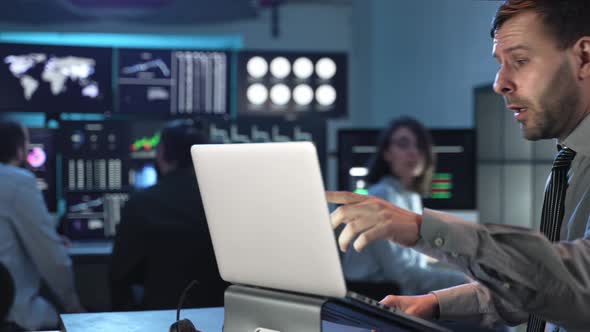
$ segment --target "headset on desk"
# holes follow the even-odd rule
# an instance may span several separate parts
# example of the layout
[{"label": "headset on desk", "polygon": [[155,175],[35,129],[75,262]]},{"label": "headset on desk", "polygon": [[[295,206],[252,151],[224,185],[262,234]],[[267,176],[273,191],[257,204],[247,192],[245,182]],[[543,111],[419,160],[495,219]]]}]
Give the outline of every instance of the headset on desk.
[{"label": "headset on desk", "polygon": [[[189,319],[184,319],[180,320],[180,311],[183,305],[186,295],[191,288],[200,283],[196,280],[192,280],[189,284],[183,291],[180,297],[177,309],[176,320],[170,327],[169,332],[200,332]],[[281,332],[279,331],[273,330],[259,327],[254,330],[254,332]]]},{"label": "headset on desk", "polygon": [[190,289],[194,286],[199,284],[197,280],[192,280],[189,284],[183,291],[180,298],[177,309],[176,320],[170,327],[169,332],[202,332],[199,330],[197,330],[193,323],[188,319],[184,319],[180,320],[180,311],[183,305],[186,295]]}]

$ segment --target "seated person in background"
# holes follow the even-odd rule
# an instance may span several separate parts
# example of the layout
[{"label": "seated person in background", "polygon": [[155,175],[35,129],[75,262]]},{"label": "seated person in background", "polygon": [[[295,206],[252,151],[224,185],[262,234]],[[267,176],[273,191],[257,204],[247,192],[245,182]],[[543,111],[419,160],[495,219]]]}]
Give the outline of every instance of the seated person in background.
[{"label": "seated person in background", "polygon": [[[190,147],[194,144],[205,144],[209,141],[204,134],[195,128],[191,120],[177,120],[162,128],[160,142],[157,148],[156,162],[160,176],[156,185],[132,194],[124,208],[115,239],[110,269],[110,281],[112,296],[113,309],[118,311],[129,310],[169,309],[176,308],[183,289],[193,280],[198,280],[198,285],[186,296],[185,307],[222,306],[225,286],[219,275],[190,153]],[[137,302],[134,295],[135,285],[143,287],[143,297]]]},{"label": "seated person in background", "polygon": [[58,309],[47,299],[40,296],[41,280],[45,283],[61,308],[67,312],[83,312],[74,284],[71,260],[64,246],[62,239],[56,232],[56,222],[48,212],[34,175],[23,168],[27,153],[28,134],[25,128],[14,122],[0,122],[0,195],[0,261],[8,270],[12,276],[15,288],[15,297],[6,320],[27,330],[44,329],[56,329],[58,325]]},{"label": "seated person in background", "polygon": [[[367,182],[371,185],[368,189],[369,195],[379,197],[405,209],[422,214],[422,203],[421,196],[429,192],[435,165],[435,158],[432,152],[432,140],[427,130],[417,121],[408,117],[402,117],[392,121],[381,134],[377,151],[370,163]],[[357,282],[392,283],[398,286],[402,294],[419,294],[442,288],[458,285],[467,282],[465,275],[453,270],[430,266],[428,262],[430,258],[410,248],[406,248],[387,240],[381,240],[372,244],[360,253],[354,250],[347,251],[341,259],[346,280]]]}]

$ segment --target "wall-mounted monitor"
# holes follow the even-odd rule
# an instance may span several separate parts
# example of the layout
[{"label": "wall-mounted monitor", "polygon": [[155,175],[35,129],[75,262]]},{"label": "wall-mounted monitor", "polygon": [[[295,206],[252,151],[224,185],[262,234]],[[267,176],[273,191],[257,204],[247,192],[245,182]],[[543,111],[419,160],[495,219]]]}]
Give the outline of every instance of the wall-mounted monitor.
[{"label": "wall-mounted monitor", "polygon": [[127,200],[130,189],[128,180],[129,166],[130,123],[126,121],[65,121],[60,124],[59,146],[62,153],[62,171],[65,212],[63,223],[64,233],[73,240],[94,239],[101,239],[114,236],[117,225],[120,221],[122,208]]},{"label": "wall-mounted monitor", "polygon": [[[424,206],[429,208],[449,210],[474,210],[476,206],[476,158],[475,151],[476,143],[474,130],[466,129],[430,129],[434,144],[433,150],[436,154],[437,162],[430,195],[424,199]],[[367,174],[369,161],[377,151],[377,145],[380,129],[347,129],[338,131],[338,183],[339,189],[353,191],[363,194],[367,193],[368,184],[365,179]]]},{"label": "wall-mounted monitor", "polygon": [[162,115],[181,116],[204,115],[225,115],[229,113],[230,60],[230,53],[220,51],[119,49],[118,68],[118,110],[122,113],[132,113],[146,115]]},{"label": "wall-mounted monitor", "polygon": [[238,115],[288,116],[293,117],[324,116],[330,117],[345,116],[347,112],[347,55],[343,53],[253,52],[240,52],[238,58]]},{"label": "wall-mounted monitor", "polygon": [[29,143],[26,161],[26,166],[35,176],[37,180],[37,186],[42,193],[46,204],[49,211],[53,212],[57,211],[56,159],[55,141],[56,133],[56,129],[38,128],[28,128],[29,138]]},{"label": "wall-mounted monitor", "polygon": [[129,123],[122,121],[73,121],[71,122],[62,122],[60,128],[60,149],[63,155],[63,174],[64,190],[69,191],[117,191],[126,190],[128,185],[127,180],[128,165]]},{"label": "wall-mounted monitor", "polygon": [[130,128],[131,134],[131,140],[128,148],[130,160],[129,161],[129,184],[133,189],[138,190],[146,188],[156,184],[158,180],[158,171],[156,165],[156,150],[160,144],[161,130],[166,124],[166,121],[160,121],[153,120],[149,121],[133,121]]},{"label": "wall-mounted monitor", "polygon": [[265,117],[243,117],[231,121],[223,120],[212,120],[205,124],[205,129],[209,134],[210,141],[217,144],[234,143],[255,143],[278,142],[301,141],[309,141],[313,142],[317,150],[320,163],[323,169],[325,169],[326,163],[326,137],[325,122],[321,121],[298,120],[290,121]]},{"label": "wall-mounted monitor", "polygon": [[58,113],[66,112],[71,113],[103,113],[112,111],[112,48],[86,47],[0,43],[0,107],[0,111]]},{"label": "wall-mounted monitor", "polygon": [[121,211],[128,199],[128,193],[112,192],[65,192],[66,211],[62,221],[62,229],[65,235],[72,240],[100,240],[116,236],[116,228],[121,220]]}]

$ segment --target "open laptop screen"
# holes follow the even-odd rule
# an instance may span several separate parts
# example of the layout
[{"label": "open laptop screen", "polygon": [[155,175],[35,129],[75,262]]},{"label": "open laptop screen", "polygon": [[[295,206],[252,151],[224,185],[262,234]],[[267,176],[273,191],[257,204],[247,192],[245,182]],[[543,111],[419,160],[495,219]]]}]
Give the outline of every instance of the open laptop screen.
[{"label": "open laptop screen", "polygon": [[345,297],[346,289],[335,238],[329,220],[329,213],[319,164],[314,144],[307,142],[292,142],[288,143],[234,144],[193,146],[191,151],[217,261],[222,278],[229,282],[329,297]]}]

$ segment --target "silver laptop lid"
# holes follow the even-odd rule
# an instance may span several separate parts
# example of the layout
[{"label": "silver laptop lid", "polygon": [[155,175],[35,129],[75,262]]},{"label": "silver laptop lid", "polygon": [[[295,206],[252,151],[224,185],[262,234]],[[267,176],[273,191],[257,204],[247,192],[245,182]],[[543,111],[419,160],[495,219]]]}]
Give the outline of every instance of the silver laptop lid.
[{"label": "silver laptop lid", "polygon": [[194,145],[191,152],[217,261],[222,278],[229,282],[330,297],[345,297],[346,288],[333,231],[330,224],[329,215],[319,164],[315,147],[309,142],[205,145]]}]

